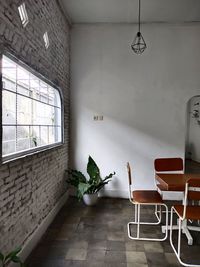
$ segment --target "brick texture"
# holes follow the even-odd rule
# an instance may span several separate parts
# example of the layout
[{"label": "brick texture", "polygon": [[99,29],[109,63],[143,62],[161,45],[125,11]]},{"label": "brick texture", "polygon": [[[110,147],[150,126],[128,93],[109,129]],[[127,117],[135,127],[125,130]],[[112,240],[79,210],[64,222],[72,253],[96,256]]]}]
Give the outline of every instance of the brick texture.
[{"label": "brick texture", "polygon": [[[0,250],[6,252],[18,246],[22,246],[29,236],[33,233],[55,205],[58,200],[66,190],[66,186],[64,176],[64,170],[68,167],[69,149],[69,26],[56,0],[24,0],[29,18],[29,24],[24,28],[21,23],[18,11],[18,6],[24,1],[14,0],[0,0],[0,50],[6,49],[31,67],[59,86],[62,90],[64,98],[64,145],[20,159],[11,162],[0,166]],[[44,44],[43,35],[46,30],[48,33],[50,45],[46,51]]]}]

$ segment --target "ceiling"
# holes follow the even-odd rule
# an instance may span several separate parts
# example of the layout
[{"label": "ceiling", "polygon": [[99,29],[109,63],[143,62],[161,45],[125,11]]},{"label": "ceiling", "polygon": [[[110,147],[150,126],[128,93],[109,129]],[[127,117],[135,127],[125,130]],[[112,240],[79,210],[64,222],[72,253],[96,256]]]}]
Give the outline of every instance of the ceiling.
[{"label": "ceiling", "polygon": [[[137,22],[138,14],[138,0],[59,0],[62,6],[67,17],[69,17],[72,23],[133,23]],[[167,23],[181,22],[200,21],[200,0],[141,0],[141,20],[144,22],[169,22]]]}]

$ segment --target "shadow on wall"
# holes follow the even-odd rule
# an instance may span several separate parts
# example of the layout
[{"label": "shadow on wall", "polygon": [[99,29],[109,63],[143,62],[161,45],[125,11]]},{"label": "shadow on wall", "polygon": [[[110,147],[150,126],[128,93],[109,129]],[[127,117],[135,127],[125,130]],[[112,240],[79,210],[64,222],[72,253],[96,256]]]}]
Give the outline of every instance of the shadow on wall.
[{"label": "shadow on wall", "polygon": [[187,107],[187,114],[186,133],[186,138],[185,157],[186,159],[196,161],[196,162],[200,162],[200,95],[192,97],[188,102]]},{"label": "shadow on wall", "polygon": [[106,186],[106,190],[127,190],[127,185],[126,162],[130,160],[133,170],[133,177],[136,177],[135,182],[135,188],[154,188],[154,176],[153,163],[154,159],[160,155],[173,156],[171,155],[177,156],[181,154],[181,150],[173,143],[168,142],[158,138],[147,132],[141,130],[109,117],[104,116],[104,121],[93,121],[93,117],[94,111],[85,108],[81,108],[81,112],[78,112],[79,116],[76,116],[76,123],[73,130],[73,142],[72,140],[74,156],[72,155],[74,159],[73,166],[83,170],[87,160],[88,154],[95,158],[99,165],[103,175],[110,171],[116,171],[116,179]]}]

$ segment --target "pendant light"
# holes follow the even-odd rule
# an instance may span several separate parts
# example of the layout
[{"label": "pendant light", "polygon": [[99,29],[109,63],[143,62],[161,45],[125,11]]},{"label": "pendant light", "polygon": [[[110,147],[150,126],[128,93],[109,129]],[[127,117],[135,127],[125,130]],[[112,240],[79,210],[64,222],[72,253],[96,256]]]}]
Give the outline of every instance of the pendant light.
[{"label": "pendant light", "polygon": [[141,4],[141,0],[137,0],[139,1],[139,6],[138,23],[138,31],[133,42],[131,46],[132,50],[137,54],[142,54],[146,48],[147,47],[143,37],[140,31],[140,16]]}]

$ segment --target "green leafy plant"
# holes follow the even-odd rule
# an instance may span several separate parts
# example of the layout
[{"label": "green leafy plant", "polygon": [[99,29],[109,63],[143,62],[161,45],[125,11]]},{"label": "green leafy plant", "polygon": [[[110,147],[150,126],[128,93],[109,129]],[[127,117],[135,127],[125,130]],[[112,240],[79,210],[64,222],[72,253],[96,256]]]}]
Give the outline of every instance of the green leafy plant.
[{"label": "green leafy plant", "polygon": [[8,263],[11,262],[17,263],[20,264],[20,267],[25,267],[25,265],[21,260],[19,256],[17,255],[21,250],[21,248],[18,248],[10,252],[6,255],[4,255],[4,254],[0,252],[0,265],[1,263],[0,267],[4,267],[8,266]]},{"label": "green leafy plant", "polygon": [[87,166],[87,172],[89,176],[88,180],[83,173],[79,171],[71,169],[66,171],[69,175],[69,180],[68,178],[67,183],[77,188],[77,196],[79,200],[82,199],[84,194],[92,194],[96,193],[101,189],[107,184],[108,184],[115,172],[111,173],[103,179],[101,178],[100,171],[97,165],[90,155],[89,155]]}]

